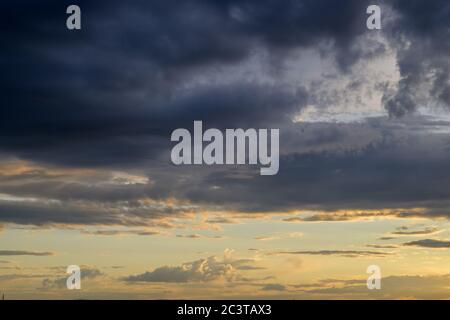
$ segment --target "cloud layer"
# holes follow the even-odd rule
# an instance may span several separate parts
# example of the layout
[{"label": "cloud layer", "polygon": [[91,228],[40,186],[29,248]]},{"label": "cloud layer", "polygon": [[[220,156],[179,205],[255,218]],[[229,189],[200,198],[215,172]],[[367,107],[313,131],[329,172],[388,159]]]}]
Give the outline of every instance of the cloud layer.
[{"label": "cloud layer", "polygon": [[[366,8],[370,1],[352,0],[336,2],[323,0],[277,1],[211,1],[191,0],[182,2],[110,1],[106,4],[79,3],[83,13],[83,29],[76,33],[64,29],[64,5],[49,1],[27,2],[26,13],[17,2],[2,2],[0,9],[11,18],[0,22],[0,29],[7,48],[0,53],[4,66],[0,79],[3,89],[0,114],[0,153],[3,161],[17,163],[0,169],[0,222],[33,225],[105,225],[150,226],[169,217],[183,217],[196,211],[277,212],[303,209],[331,211],[346,209],[405,209],[399,216],[408,216],[411,208],[424,208],[421,214],[433,217],[449,217],[449,120],[412,114],[421,108],[448,107],[449,88],[448,45],[449,1],[405,1],[379,2],[383,9],[383,30],[370,33],[366,27]],[[254,167],[174,167],[170,162],[170,132],[179,127],[191,128],[193,120],[202,120],[206,128],[271,127],[281,128],[280,174],[269,179],[258,177]],[[367,105],[376,105],[377,116],[357,121],[327,121],[330,110],[338,107],[336,114],[357,113]],[[321,214],[304,220],[348,220],[356,217]],[[321,121],[296,121],[312,108]],[[394,71],[387,67],[385,61],[391,61]]]}]

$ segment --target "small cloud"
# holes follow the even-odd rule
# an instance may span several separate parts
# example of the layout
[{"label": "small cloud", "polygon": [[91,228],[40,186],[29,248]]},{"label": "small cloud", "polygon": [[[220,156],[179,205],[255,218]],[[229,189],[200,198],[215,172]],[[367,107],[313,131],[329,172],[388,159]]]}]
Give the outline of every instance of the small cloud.
[{"label": "small cloud", "polygon": [[7,281],[19,279],[31,279],[42,278],[48,275],[38,274],[25,274],[21,273],[19,274],[8,274],[0,275],[0,281]]},{"label": "small cloud", "polygon": [[206,223],[217,224],[234,224],[238,222],[236,220],[223,217],[216,217],[214,218],[208,219],[207,218]]},{"label": "small cloud", "polygon": [[232,266],[238,270],[261,270],[266,269],[266,268],[255,265],[256,260],[254,259],[231,259],[229,256],[228,260],[231,264]]},{"label": "small cloud", "polygon": [[434,227],[428,227],[424,229],[418,230],[410,230],[407,226],[404,226],[397,228],[397,231],[391,233],[394,235],[422,235],[438,233],[440,231],[438,228]]},{"label": "small cloud", "polygon": [[195,234],[183,235],[179,234],[177,235],[176,236],[176,237],[183,238],[189,238],[194,239],[201,238],[203,237],[199,234]]},{"label": "small cloud", "polygon": [[13,250],[0,250],[0,256],[51,256],[55,255],[54,253],[50,252],[41,252],[31,251]]},{"label": "small cloud", "polygon": [[252,238],[255,240],[263,241],[274,240],[275,238],[276,237],[266,236],[259,236]]},{"label": "small cloud", "polygon": [[236,269],[241,270],[264,270],[267,268],[255,266],[249,265],[244,265],[236,267]]},{"label": "small cloud", "polygon": [[201,238],[218,239],[222,239],[223,237],[219,235],[210,236],[198,234],[189,234],[185,235],[181,234],[179,234],[175,237],[182,238],[197,239]]},{"label": "small cloud", "polygon": [[[63,276],[65,277],[53,278],[47,278],[43,279],[42,283],[42,287],[45,289],[57,289],[66,288],[67,276]],[[81,276],[81,280],[86,279],[93,279],[101,276],[104,275],[100,270],[95,268],[87,267],[82,266],[80,276]]]},{"label": "small cloud", "polygon": [[365,246],[367,247],[379,249],[391,249],[398,248],[398,246],[394,245],[383,245],[373,244],[369,244]]},{"label": "small cloud", "polygon": [[261,288],[261,290],[266,291],[285,291],[286,289],[287,288],[283,285],[279,284],[267,284]]},{"label": "small cloud", "polygon": [[129,235],[149,236],[162,234],[158,231],[148,230],[144,230],[138,229],[140,230],[93,230],[95,231],[83,230],[82,233],[85,234],[91,235],[106,236]]},{"label": "small cloud", "polygon": [[427,239],[422,239],[424,240],[420,240],[408,242],[403,244],[405,246],[414,246],[428,248],[450,248],[450,241],[443,240]]},{"label": "small cloud", "polygon": [[345,257],[354,257],[375,256],[379,256],[384,257],[382,256],[390,255],[391,253],[376,251],[369,251],[347,250],[319,250],[317,251],[282,251],[274,253],[276,254],[285,254],[308,255],[322,255],[326,256],[331,255],[335,255]]},{"label": "small cloud", "polygon": [[296,217],[289,217],[291,218],[287,218],[283,219],[283,221],[288,222],[303,222],[304,220],[304,218]]},{"label": "small cloud", "polygon": [[373,218],[382,218],[396,215],[396,212],[370,211],[363,212],[335,212],[319,213],[315,214],[305,217],[298,217],[300,216],[286,218],[282,221],[289,222],[341,222],[359,220],[365,220]]},{"label": "small cloud", "polygon": [[[448,299],[448,289],[450,282],[450,275],[432,275],[428,276],[422,275],[406,275],[390,276],[383,278],[383,290],[376,292],[368,292],[366,284],[366,279],[324,279],[314,284],[308,284],[306,287],[301,285],[292,287],[303,289],[302,291],[317,297],[324,297],[323,294],[337,299],[344,296],[350,299],[354,297],[370,299],[374,299],[374,294],[379,295],[378,298],[385,299]],[[319,296],[314,295],[319,294]]]}]

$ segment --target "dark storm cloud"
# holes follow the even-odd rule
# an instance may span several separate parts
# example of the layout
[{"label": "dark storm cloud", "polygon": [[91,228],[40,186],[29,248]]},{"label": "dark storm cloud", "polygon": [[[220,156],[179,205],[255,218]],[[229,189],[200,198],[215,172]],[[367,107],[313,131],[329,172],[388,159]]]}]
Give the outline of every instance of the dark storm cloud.
[{"label": "dark storm cloud", "polygon": [[121,219],[119,215],[99,208],[95,209],[83,207],[73,206],[65,204],[34,203],[0,202],[0,219],[5,222],[27,225],[44,225],[53,223],[60,224],[100,224],[104,225],[119,224],[127,224]]},{"label": "dark storm cloud", "polygon": [[449,109],[450,105],[450,70],[448,62],[450,58],[450,3],[445,0],[432,1],[414,0],[394,0],[388,2],[394,10],[397,17],[393,20],[393,24],[387,26],[385,33],[392,42],[397,51],[398,66],[402,77],[397,90],[390,94],[386,93],[384,97],[385,106],[391,116],[401,116],[410,113],[427,104],[440,103]]},{"label": "dark storm cloud", "polygon": [[[374,120],[367,124],[322,124],[320,128],[334,133],[317,137],[315,129],[311,130],[309,125],[297,124],[282,132],[283,141],[293,141],[282,147],[280,172],[269,179],[260,176],[255,168],[218,167],[166,166],[167,170],[151,171],[149,182],[134,184],[124,184],[100,173],[86,177],[67,173],[54,173],[36,170],[15,175],[9,174],[0,175],[0,193],[12,194],[20,198],[10,200],[4,199],[0,201],[0,218],[2,222],[39,225],[60,224],[150,225],[150,219],[181,216],[201,210],[227,209],[248,212],[268,212],[304,209],[315,209],[329,211],[347,209],[362,209],[356,214],[352,212],[339,214],[323,213],[295,219],[301,221],[341,221],[379,217],[445,217],[450,217],[448,209],[450,160],[449,139],[444,135],[427,134],[427,130],[447,127],[446,123],[425,120]],[[163,203],[147,206],[141,199],[158,199],[162,201],[170,197],[190,201],[194,206],[168,206]],[[359,142],[355,149],[353,141],[356,131]],[[417,207],[427,208],[421,212],[407,209]],[[391,211],[376,211],[381,208],[391,208]],[[420,128],[417,134],[410,133],[416,128]]]},{"label": "dark storm cloud", "polygon": [[[163,204],[148,205],[130,202],[112,202],[108,203],[100,202],[66,201],[61,202],[53,200],[49,201],[44,200],[40,201],[3,201],[0,201],[0,219],[2,222],[26,225],[46,226],[57,225],[109,225],[144,226],[164,228],[169,228],[173,227],[172,223],[163,221],[164,218],[175,217],[182,217],[186,214],[194,212],[196,206],[167,206]],[[150,235],[155,233],[148,231],[141,231],[139,235]],[[131,235],[133,232],[123,232]],[[102,234],[110,232],[106,231]]]},{"label": "dark storm cloud", "polygon": [[[201,205],[254,212],[306,208],[331,210],[345,208],[413,207],[424,206],[431,217],[448,217],[447,200],[450,196],[449,140],[442,136],[415,136],[415,131],[448,128],[448,123],[437,123],[425,118],[407,118],[397,121],[377,119],[361,124],[291,124],[292,116],[311,102],[325,100],[311,96],[304,87],[234,76],[238,67],[256,50],[268,50],[272,61],[279,63],[295,48],[313,48],[336,61],[340,73],[346,74],[356,62],[375,56],[384,50],[382,46],[360,46],[359,39],[366,34],[366,9],[369,0],[333,1],[319,0],[278,1],[212,1],[189,1],[78,2],[82,10],[82,31],[68,31],[65,26],[67,2],[35,1],[1,2],[0,9],[7,16],[0,21],[1,36],[6,45],[0,53],[2,94],[0,98],[0,154],[42,163],[70,167],[101,167],[127,169],[144,168],[152,182],[133,185],[101,184],[43,176],[36,172],[34,177],[0,176],[0,193],[22,197],[34,197],[36,202],[0,200],[0,222],[42,225],[54,223],[67,224],[143,225],[142,219],[158,218],[184,212],[188,209],[143,207],[138,204],[139,199],[182,199]],[[448,42],[448,2],[398,1],[388,4],[397,15],[381,32],[394,45],[402,78],[398,92],[386,92],[384,100],[391,115],[400,115],[416,109],[416,88],[423,86],[426,70],[431,72],[431,94],[442,101],[448,101]],[[179,127],[192,128],[192,120],[203,120],[206,127],[228,128],[239,127],[278,127],[281,131],[281,162],[279,175],[270,178],[257,176],[255,168],[217,167],[213,168],[175,167],[170,165],[170,132]],[[355,80],[348,89],[358,88],[362,84]],[[123,205],[131,209],[126,214],[118,209]],[[222,81],[210,81],[210,74],[216,75]],[[411,217],[418,214],[406,212],[400,216]],[[406,47],[404,41],[411,41],[411,47]]]},{"label": "dark storm cloud", "polygon": [[306,103],[306,94],[303,89],[286,90],[275,85],[263,85],[239,81],[225,86],[199,85],[183,93],[181,88],[205,66],[228,65],[244,60],[256,46],[265,48],[281,59],[284,53],[293,48],[314,46],[323,40],[333,42],[337,57],[347,57],[353,40],[365,31],[365,9],[367,1],[346,1],[338,2],[305,0],[301,1],[191,1],[136,1],[129,3],[114,1],[99,3],[81,1],[77,4],[82,8],[82,30],[69,32],[65,26],[65,9],[69,3],[44,1],[2,2],[1,9],[8,16],[0,22],[3,41],[7,44],[0,55],[3,70],[0,79],[3,89],[0,117],[0,149],[27,159],[70,165],[94,166],[135,164],[155,159],[167,145],[167,137],[174,128],[187,125],[193,120],[200,118],[217,127],[252,126],[287,120]]},{"label": "dark storm cloud", "polygon": [[8,181],[3,180],[0,174],[0,193],[9,194],[13,194],[20,197],[35,196],[51,199],[56,199],[64,201],[73,199],[82,200],[113,201],[129,200],[131,201],[145,196],[151,186],[145,184],[139,185],[115,185],[113,184],[95,185],[86,181],[84,182],[68,182],[69,177],[62,176],[55,179],[55,178],[36,175],[32,178],[28,177],[27,180],[21,181],[19,177],[9,177]]},{"label": "dark storm cloud", "polygon": [[[192,185],[184,191],[184,196],[195,202],[208,201],[225,204],[234,204],[235,208],[252,211],[264,211],[306,208],[323,210],[350,209],[404,208],[417,207],[428,207],[436,212],[434,215],[449,216],[444,204],[450,195],[447,187],[450,180],[450,164],[449,141],[445,135],[434,135],[427,132],[415,134],[405,133],[390,121],[386,119],[386,123],[380,122],[374,124],[382,133],[380,138],[368,139],[366,145],[352,150],[346,144],[347,140],[346,135],[339,136],[340,130],[328,139],[336,146],[329,151],[307,153],[301,145],[281,157],[279,174],[269,179],[257,176],[257,172],[239,176],[236,171],[218,171],[211,173],[198,185]],[[393,214],[405,217],[419,215],[418,213],[398,212]],[[353,130],[355,124],[342,125],[344,132]],[[302,125],[298,125],[297,130],[303,130]],[[181,173],[185,168],[175,168]],[[318,148],[320,143],[316,143],[313,148]]]}]

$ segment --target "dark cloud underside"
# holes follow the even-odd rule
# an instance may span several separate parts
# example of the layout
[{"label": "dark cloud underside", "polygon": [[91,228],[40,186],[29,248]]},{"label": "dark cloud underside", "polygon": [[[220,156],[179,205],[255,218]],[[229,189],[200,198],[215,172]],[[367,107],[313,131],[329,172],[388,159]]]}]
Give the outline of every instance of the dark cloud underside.
[{"label": "dark cloud underside", "polygon": [[[149,205],[141,201],[175,199],[201,206],[250,212],[268,212],[306,208],[326,210],[347,209],[407,208],[422,207],[430,217],[449,217],[450,164],[448,122],[411,115],[418,109],[432,105],[449,106],[449,40],[450,6],[448,1],[396,0],[383,2],[383,30],[375,32],[385,42],[367,40],[366,7],[374,2],[363,0],[329,1],[325,0],[167,1],[78,1],[82,11],[82,30],[69,32],[65,26],[67,1],[2,1],[0,9],[5,15],[0,21],[0,33],[4,45],[0,53],[2,93],[0,97],[0,155],[2,160],[19,158],[47,167],[134,171],[150,178],[147,183],[118,185],[92,182],[96,178],[68,182],[66,177],[43,176],[38,172],[29,172],[27,177],[2,172],[0,179],[0,222],[41,225],[51,224],[144,225],[151,219],[191,212],[195,209]],[[294,50],[310,49],[321,58],[331,60],[337,73],[332,76],[320,71],[321,80],[354,75],[354,65],[385,55],[390,47],[401,76],[397,89],[379,85],[383,94],[382,104],[392,119],[380,117],[360,123],[293,123],[294,117],[312,103],[329,100],[306,85],[276,78],[264,79],[265,73],[276,73]],[[192,120],[203,120],[205,127],[230,128],[281,128],[281,158],[279,175],[271,177],[259,177],[256,167],[173,167],[170,162],[170,132],[179,127],[192,128]],[[257,66],[258,72],[237,72],[258,52],[265,52],[269,57],[264,67]],[[335,104],[330,102],[317,110],[324,113]],[[446,129],[447,134],[431,134],[437,127]],[[358,88],[365,84],[356,79],[350,88]],[[402,216],[415,216],[406,211]]]}]

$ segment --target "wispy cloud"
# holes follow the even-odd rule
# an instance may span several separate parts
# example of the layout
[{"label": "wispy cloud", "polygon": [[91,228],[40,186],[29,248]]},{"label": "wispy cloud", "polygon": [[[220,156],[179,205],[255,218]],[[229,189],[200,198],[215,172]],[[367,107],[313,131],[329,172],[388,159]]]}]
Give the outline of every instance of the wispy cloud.
[{"label": "wispy cloud", "polygon": [[147,236],[160,235],[161,233],[160,231],[146,230],[141,229],[137,230],[92,230],[94,231],[88,230],[83,230],[82,232],[83,234],[92,235],[106,236],[127,235],[132,235]]},{"label": "wispy cloud", "polygon": [[56,254],[52,252],[44,252],[34,251],[14,250],[0,250],[0,256],[52,256]]},{"label": "wispy cloud", "polygon": [[[57,289],[66,288],[67,276],[62,276],[64,277],[51,278],[47,278],[43,279],[42,284],[42,288],[46,290],[53,289]],[[81,266],[81,270],[80,274],[81,280],[92,279],[94,279],[104,275],[104,273],[99,270],[99,269],[91,267],[83,266]]]},{"label": "wispy cloud", "polygon": [[291,233],[282,234],[278,233],[274,235],[268,236],[257,236],[252,239],[256,240],[264,241],[281,239],[294,238],[300,238],[304,236],[305,235],[301,232],[289,232]]},{"label": "wispy cloud", "polygon": [[342,279],[344,280],[333,279],[322,281],[318,283],[307,286],[298,286],[308,297],[325,298],[323,297],[334,298],[341,298],[345,297],[349,299],[353,297],[372,299],[374,298],[383,299],[447,299],[450,297],[448,287],[450,284],[450,275],[417,276],[403,275],[393,275],[382,278],[382,290],[367,290],[366,279]]},{"label": "wispy cloud", "polygon": [[320,250],[316,251],[279,251],[274,254],[280,254],[303,255],[322,255],[326,256],[333,255],[345,257],[350,257],[352,258],[357,257],[378,256],[382,257],[393,254],[388,252],[374,251],[368,251],[348,250]]},{"label": "wispy cloud", "polygon": [[428,248],[450,248],[450,241],[448,240],[427,239],[422,239],[424,240],[420,240],[408,242],[403,244],[405,246],[412,246]]},{"label": "wispy cloud", "polygon": [[440,231],[439,228],[435,227],[428,227],[423,229],[417,230],[412,230],[408,227],[407,226],[397,227],[397,231],[392,232],[391,234],[396,235],[407,235],[405,236],[412,235],[419,235],[434,234],[439,232]]},{"label": "wispy cloud", "polygon": [[262,287],[261,290],[266,291],[285,291],[286,289],[286,287],[284,285],[280,284],[267,284]]},{"label": "wispy cloud", "polygon": [[399,247],[396,245],[387,245],[371,244],[367,244],[366,247],[378,249],[394,249]]},{"label": "wispy cloud", "polygon": [[197,239],[203,238],[214,239],[221,239],[224,237],[220,235],[212,235],[212,236],[200,234],[177,234],[176,237],[180,238]]}]

